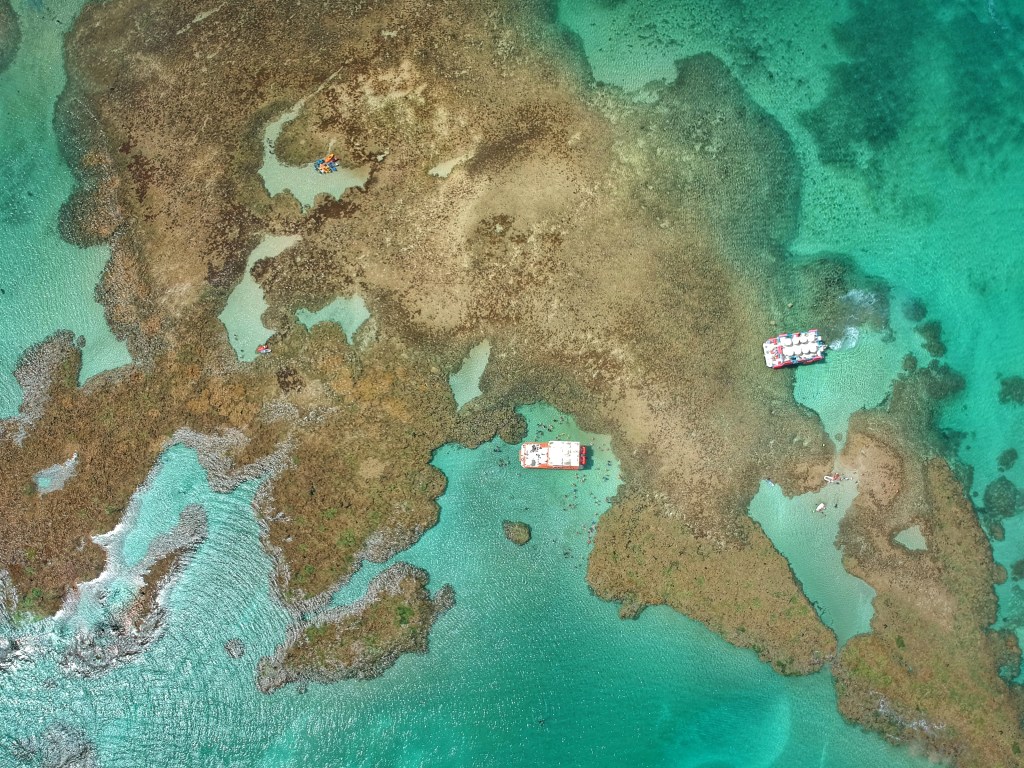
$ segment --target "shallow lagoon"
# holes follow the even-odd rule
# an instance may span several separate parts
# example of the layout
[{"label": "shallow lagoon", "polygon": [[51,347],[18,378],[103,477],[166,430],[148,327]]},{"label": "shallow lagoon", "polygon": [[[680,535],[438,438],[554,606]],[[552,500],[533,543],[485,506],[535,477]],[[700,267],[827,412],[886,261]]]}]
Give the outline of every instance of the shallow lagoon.
[{"label": "shallow lagoon", "polygon": [[485,340],[472,348],[463,360],[459,370],[449,376],[449,382],[458,410],[469,402],[482,394],[480,382],[489,360],[491,348],[489,340]]},{"label": "shallow lagoon", "polygon": [[369,178],[370,172],[369,165],[356,169],[339,168],[336,172],[325,174],[318,173],[312,164],[300,166],[290,166],[279,161],[274,151],[275,142],[286,125],[298,116],[302,105],[301,101],[298,105],[267,125],[264,136],[264,155],[260,173],[268,193],[272,196],[288,191],[305,208],[312,207],[318,194],[325,194],[338,200],[345,191],[354,187],[363,187]]},{"label": "shallow lagoon", "polygon": [[262,316],[268,307],[262,288],[251,274],[251,269],[258,261],[275,257],[302,239],[299,235],[266,235],[249,256],[241,280],[233,290],[219,318],[224,325],[230,342],[240,361],[250,362],[257,357],[256,349],[272,336],[273,331],[262,324]]},{"label": "shallow lagoon", "polygon": [[0,76],[0,258],[0,419],[16,413],[23,396],[12,372],[24,349],[65,327],[84,337],[82,380],[131,361],[125,346],[113,336],[105,321],[103,309],[95,299],[95,288],[110,254],[106,246],[82,249],[69,245],[59,235],[57,224],[60,208],[73,189],[73,177],[63,161],[53,123],[54,102],[66,83],[63,68],[52,64],[62,60],[62,40],[67,27],[57,22],[56,18],[72,19],[78,8],[76,0],[59,0],[45,9],[26,0],[13,2],[22,28],[22,42],[14,62]]},{"label": "shallow lagoon", "polygon": [[[253,683],[257,660],[281,638],[288,618],[269,596],[271,564],[259,545],[259,528],[251,507],[252,485],[228,494],[212,493],[191,449],[170,448],[139,498],[124,554],[174,525],[187,503],[201,503],[209,518],[209,535],[170,594],[168,630],[142,658],[89,681],[56,673],[51,657],[10,672],[0,692],[3,731],[15,738],[41,733],[50,723],[69,719],[97,744],[100,766],[306,765],[317,764],[424,766],[476,765],[687,766],[917,766],[909,756],[840,720],[827,671],[805,678],[783,678],[749,652],[731,647],[702,626],[667,609],[647,609],[636,622],[619,620],[616,606],[594,597],[584,581],[591,526],[620,482],[608,438],[580,432],[569,419],[542,405],[524,409],[532,438],[574,437],[593,447],[596,467],[586,472],[528,472],[517,467],[517,447],[496,439],[473,450],[446,445],[433,460],[449,479],[438,525],[399,558],[430,570],[432,589],[452,583],[457,605],[436,624],[427,656],[406,656],[378,680],[287,688],[267,697]],[[520,548],[504,538],[501,521],[508,518],[529,522],[535,537]],[[246,655],[233,661],[222,646],[235,636],[245,642]],[[346,590],[356,597],[377,567],[363,570]],[[14,766],[1,749],[0,766]]]}]

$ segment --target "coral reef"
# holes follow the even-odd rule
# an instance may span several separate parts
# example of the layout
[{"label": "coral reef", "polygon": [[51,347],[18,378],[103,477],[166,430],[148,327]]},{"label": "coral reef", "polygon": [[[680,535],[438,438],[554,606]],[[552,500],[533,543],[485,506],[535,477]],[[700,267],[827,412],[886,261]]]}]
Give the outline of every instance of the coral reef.
[{"label": "coral reef", "polygon": [[427,572],[399,562],[372,579],[364,597],[349,606],[325,612],[312,621],[293,626],[288,633],[288,640],[277,648],[274,655],[260,660],[257,673],[257,686],[266,694],[289,683],[301,681],[327,683],[354,678],[366,679],[379,676],[405,653],[423,653],[427,651],[429,631],[435,620],[454,605],[454,593],[450,586],[444,586],[433,599],[426,590]]},{"label": "coral reef", "polygon": [[528,543],[532,536],[532,531],[530,526],[525,523],[506,520],[502,522],[503,533],[507,539],[518,546],[522,546]]}]

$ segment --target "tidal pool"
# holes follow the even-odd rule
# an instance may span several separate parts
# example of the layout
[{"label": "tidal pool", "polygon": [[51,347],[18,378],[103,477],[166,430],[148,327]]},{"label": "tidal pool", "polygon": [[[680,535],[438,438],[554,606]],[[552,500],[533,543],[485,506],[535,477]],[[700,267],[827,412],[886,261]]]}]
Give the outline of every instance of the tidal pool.
[{"label": "tidal pool", "polygon": [[339,297],[316,312],[312,312],[304,308],[297,309],[296,317],[306,328],[311,330],[316,324],[323,322],[333,322],[340,326],[344,332],[349,344],[353,343],[354,336],[363,323],[370,317],[370,313],[362,297],[358,295],[350,297]]},{"label": "tidal pool", "polygon": [[250,362],[257,357],[256,349],[270,338],[274,331],[264,326],[261,319],[268,306],[265,300],[262,288],[251,274],[252,267],[262,259],[273,258],[300,240],[300,235],[266,235],[251,253],[247,261],[241,280],[231,293],[219,318],[227,331],[229,340],[240,361]]},{"label": "tidal pool", "polygon": [[263,162],[259,172],[269,195],[273,196],[283,192],[290,192],[304,209],[312,207],[318,194],[325,194],[338,200],[347,189],[363,187],[369,178],[370,165],[355,169],[340,167],[337,171],[327,174],[318,173],[311,163],[301,166],[292,166],[281,163],[274,152],[274,145],[284,127],[298,116],[301,110],[302,101],[295,107],[267,125],[264,136]]},{"label": "tidal pool", "polygon": [[482,393],[479,383],[488,363],[491,349],[489,340],[485,340],[472,348],[464,359],[458,371],[449,376],[449,383],[458,408],[459,409]]},{"label": "tidal pool", "polygon": [[[790,498],[786,497],[777,485],[764,480],[749,507],[749,513],[761,526],[779,552],[786,557],[795,576],[824,623],[834,631],[840,644],[857,634],[869,632],[873,609],[874,589],[864,581],[848,573],[842,565],[842,554],[835,544],[840,522],[857,492],[855,483],[850,479],[837,483],[829,484],[820,490]],[[820,502],[826,505],[822,512],[815,511]]]}]

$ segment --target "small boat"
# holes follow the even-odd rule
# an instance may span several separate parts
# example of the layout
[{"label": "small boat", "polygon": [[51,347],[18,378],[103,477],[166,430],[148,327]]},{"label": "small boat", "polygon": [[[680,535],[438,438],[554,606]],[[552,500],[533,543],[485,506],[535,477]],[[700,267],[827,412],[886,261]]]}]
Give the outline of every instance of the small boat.
[{"label": "small boat", "polygon": [[322,174],[327,174],[335,172],[339,169],[337,156],[333,152],[326,155],[326,156],[315,161],[314,166],[317,171]]},{"label": "small boat", "polygon": [[587,458],[586,447],[575,441],[552,441],[548,442],[529,442],[521,444],[520,453],[520,463],[523,468],[532,469],[562,469],[575,470],[582,469],[586,464]]},{"label": "small boat", "polygon": [[826,505],[824,502],[820,502],[815,508],[815,512],[818,513],[824,512]]},{"label": "small boat", "polygon": [[838,473],[834,473],[832,474],[823,476],[826,483],[837,483],[841,481],[841,475]]},{"label": "small boat", "polygon": [[271,348],[266,344],[260,344],[256,349],[256,353],[262,355],[271,353]]},{"label": "small boat", "polygon": [[817,329],[812,329],[807,331],[783,334],[766,340],[763,344],[764,357],[767,367],[776,369],[788,366],[817,362],[824,359],[824,352],[826,347]]}]

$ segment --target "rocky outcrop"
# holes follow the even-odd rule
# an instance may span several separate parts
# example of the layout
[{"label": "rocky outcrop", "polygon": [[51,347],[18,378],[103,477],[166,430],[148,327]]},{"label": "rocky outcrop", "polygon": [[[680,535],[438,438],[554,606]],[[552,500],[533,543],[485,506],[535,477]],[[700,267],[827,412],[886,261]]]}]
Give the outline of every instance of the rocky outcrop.
[{"label": "rocky outcrop", "polygon": [[531,528],[528,524],[521,522],[516,522],[505,520],[502,524],[504,534],[507,539],[518,546],[522,546],[526,544],[530,541],[532,534]]},{"label": "rocky outcrop", "polygon": [[266,694],[292,682],[315,682],[328,683],[350,678],[367,679],[380,676],[405,653],[426,653],[429,633],[435,619],[454,605],[454,591],[447,584],[432,598],[425,588],[429,578],[426,572],[405,563],[399,563],[390,567],[372,580],[363,598],[347,607],[325,611],[310,621],[295,625],[288,630],[288,639],[278,647],[273,655],[260,660],[257,672],[257,686]]}]

